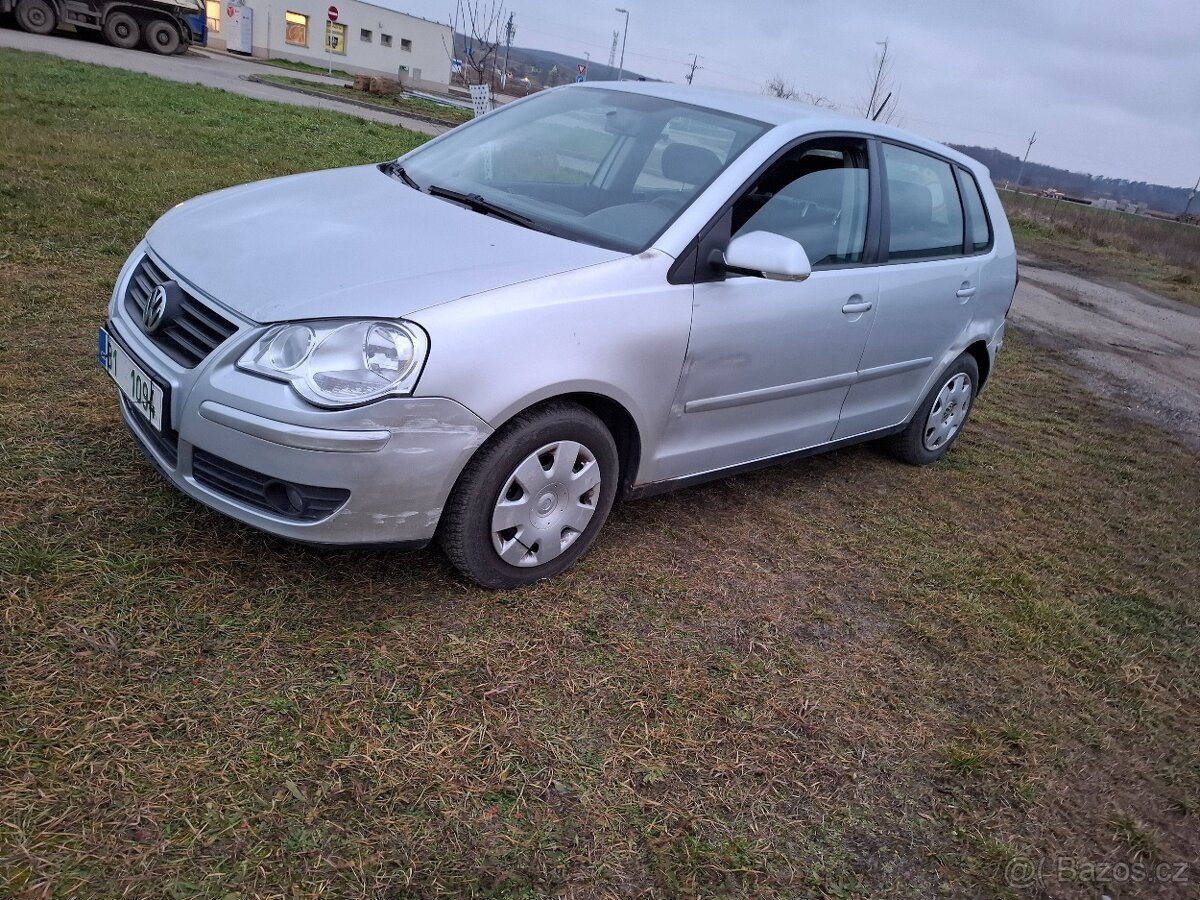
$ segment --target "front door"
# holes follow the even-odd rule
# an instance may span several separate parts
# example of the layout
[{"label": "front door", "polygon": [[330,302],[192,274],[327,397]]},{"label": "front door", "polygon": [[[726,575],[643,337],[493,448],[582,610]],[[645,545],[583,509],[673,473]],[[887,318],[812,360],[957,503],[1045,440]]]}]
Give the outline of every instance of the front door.
[{"label": "front door", "polygon": [[735,203],[723,223],[731,236],[758,231],[778,233],[802,243],[813,266],[812,276],[800,283],[731,274],[722,280],[702,280],[694,286],[693,319],[686,361],[672,415],[662,441],[655,480],[701,474],[812,447],[831,440],[874,320],[878,286],[878,268],[863,266],[869,204],[868,156],[864,140],[840,138],[811,141],[791,149],[769,167]]}]

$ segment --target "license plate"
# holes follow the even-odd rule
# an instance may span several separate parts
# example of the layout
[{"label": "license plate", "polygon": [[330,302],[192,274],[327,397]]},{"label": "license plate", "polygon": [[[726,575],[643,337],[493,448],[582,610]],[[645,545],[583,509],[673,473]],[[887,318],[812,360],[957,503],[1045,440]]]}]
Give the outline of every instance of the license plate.
[{"label": "license plate", "polygon": [[102,328],[99,332],[99,362],[113,380],[132,407],[158,430],[162,431],[163,390],[142,368],[135,363],[119,344]]}]

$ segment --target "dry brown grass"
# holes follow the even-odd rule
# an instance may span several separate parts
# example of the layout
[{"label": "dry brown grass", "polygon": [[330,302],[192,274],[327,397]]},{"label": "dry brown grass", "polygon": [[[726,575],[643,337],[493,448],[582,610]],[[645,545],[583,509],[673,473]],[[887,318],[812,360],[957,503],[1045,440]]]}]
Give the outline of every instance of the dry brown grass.
[{"label": "dry brown grass", "polygon": [[1101,209],[1003,190],[1001,196],[1019,247],[1058,265],[1135,283],[1181,300],[1200,305],[1200,227],[1148,217]]},{"label": "dry brown grass", "polygon": [[[1191,897],[1200,850],[1200,646],[1195,590],[1200,565],[1198,460],[1161,432],[1125,421],[1081,390],[1054,360],[1016,336],[959,447],[936,468],[906,469],[863,447],[619,508],[591,556],[563,578],[522,591],[494,594],[466,586],[436,554],[321,553],[279,543],[202,509],[164,485],[121,433],[111,386],[91,359],[95,330],[123,255],[160,211],[195,190],[302,167],[380,158],[401,132],[106,70],[0,52],[0,354],[0,895],[43,897],[1008,897],[1005,868],[1015,858],[1191,863],[1191,884],[1141,885],[1154,897]],[[1048,879],[1035,896],[1093,898],[1111,887]],[[210,149],[238,146],[232,172]]]}]

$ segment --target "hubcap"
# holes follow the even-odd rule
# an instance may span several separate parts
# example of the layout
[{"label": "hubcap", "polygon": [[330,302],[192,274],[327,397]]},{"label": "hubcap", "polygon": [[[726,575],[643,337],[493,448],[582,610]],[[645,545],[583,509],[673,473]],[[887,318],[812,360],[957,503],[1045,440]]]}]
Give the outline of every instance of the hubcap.
[{"label": "hubcap", "polygon": [[970,408],[972,396],[972,381],[965,373],[959,373],[946,382],[937,395],[929,414],[923,433],[923,442],[926,449],[931,451],[939,449],[953,439],[964,422]]},{"label": "hubcap", "polygon": [[491,530],[493,546],[503,561],[518,567],[531,567],[544,564],[557,557],[575,542],[587,527],[594,514],[601,487],[600,468],[595,456],[587,447],[572,441],[561,441],[546,445],[525,458],[512,473],[501,490],[493,511]]}]

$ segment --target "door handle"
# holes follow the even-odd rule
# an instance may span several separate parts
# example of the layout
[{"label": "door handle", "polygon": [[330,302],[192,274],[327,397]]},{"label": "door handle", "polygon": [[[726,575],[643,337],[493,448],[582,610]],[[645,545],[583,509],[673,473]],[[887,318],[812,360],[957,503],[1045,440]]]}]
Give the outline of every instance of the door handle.
[{"label": "door handle", "polygon": [[956,296],[961,299],[968,299],[976,293],[977,287],[973,286],[966,282],[964,282],[962,287],[956,292]]},{"label": "door handle", "polygon": [[841,311],[846,314],[859,314],[870,310],[873,306],[872,301],[859,301],[857,302],[849,302],[842,306]]}]

